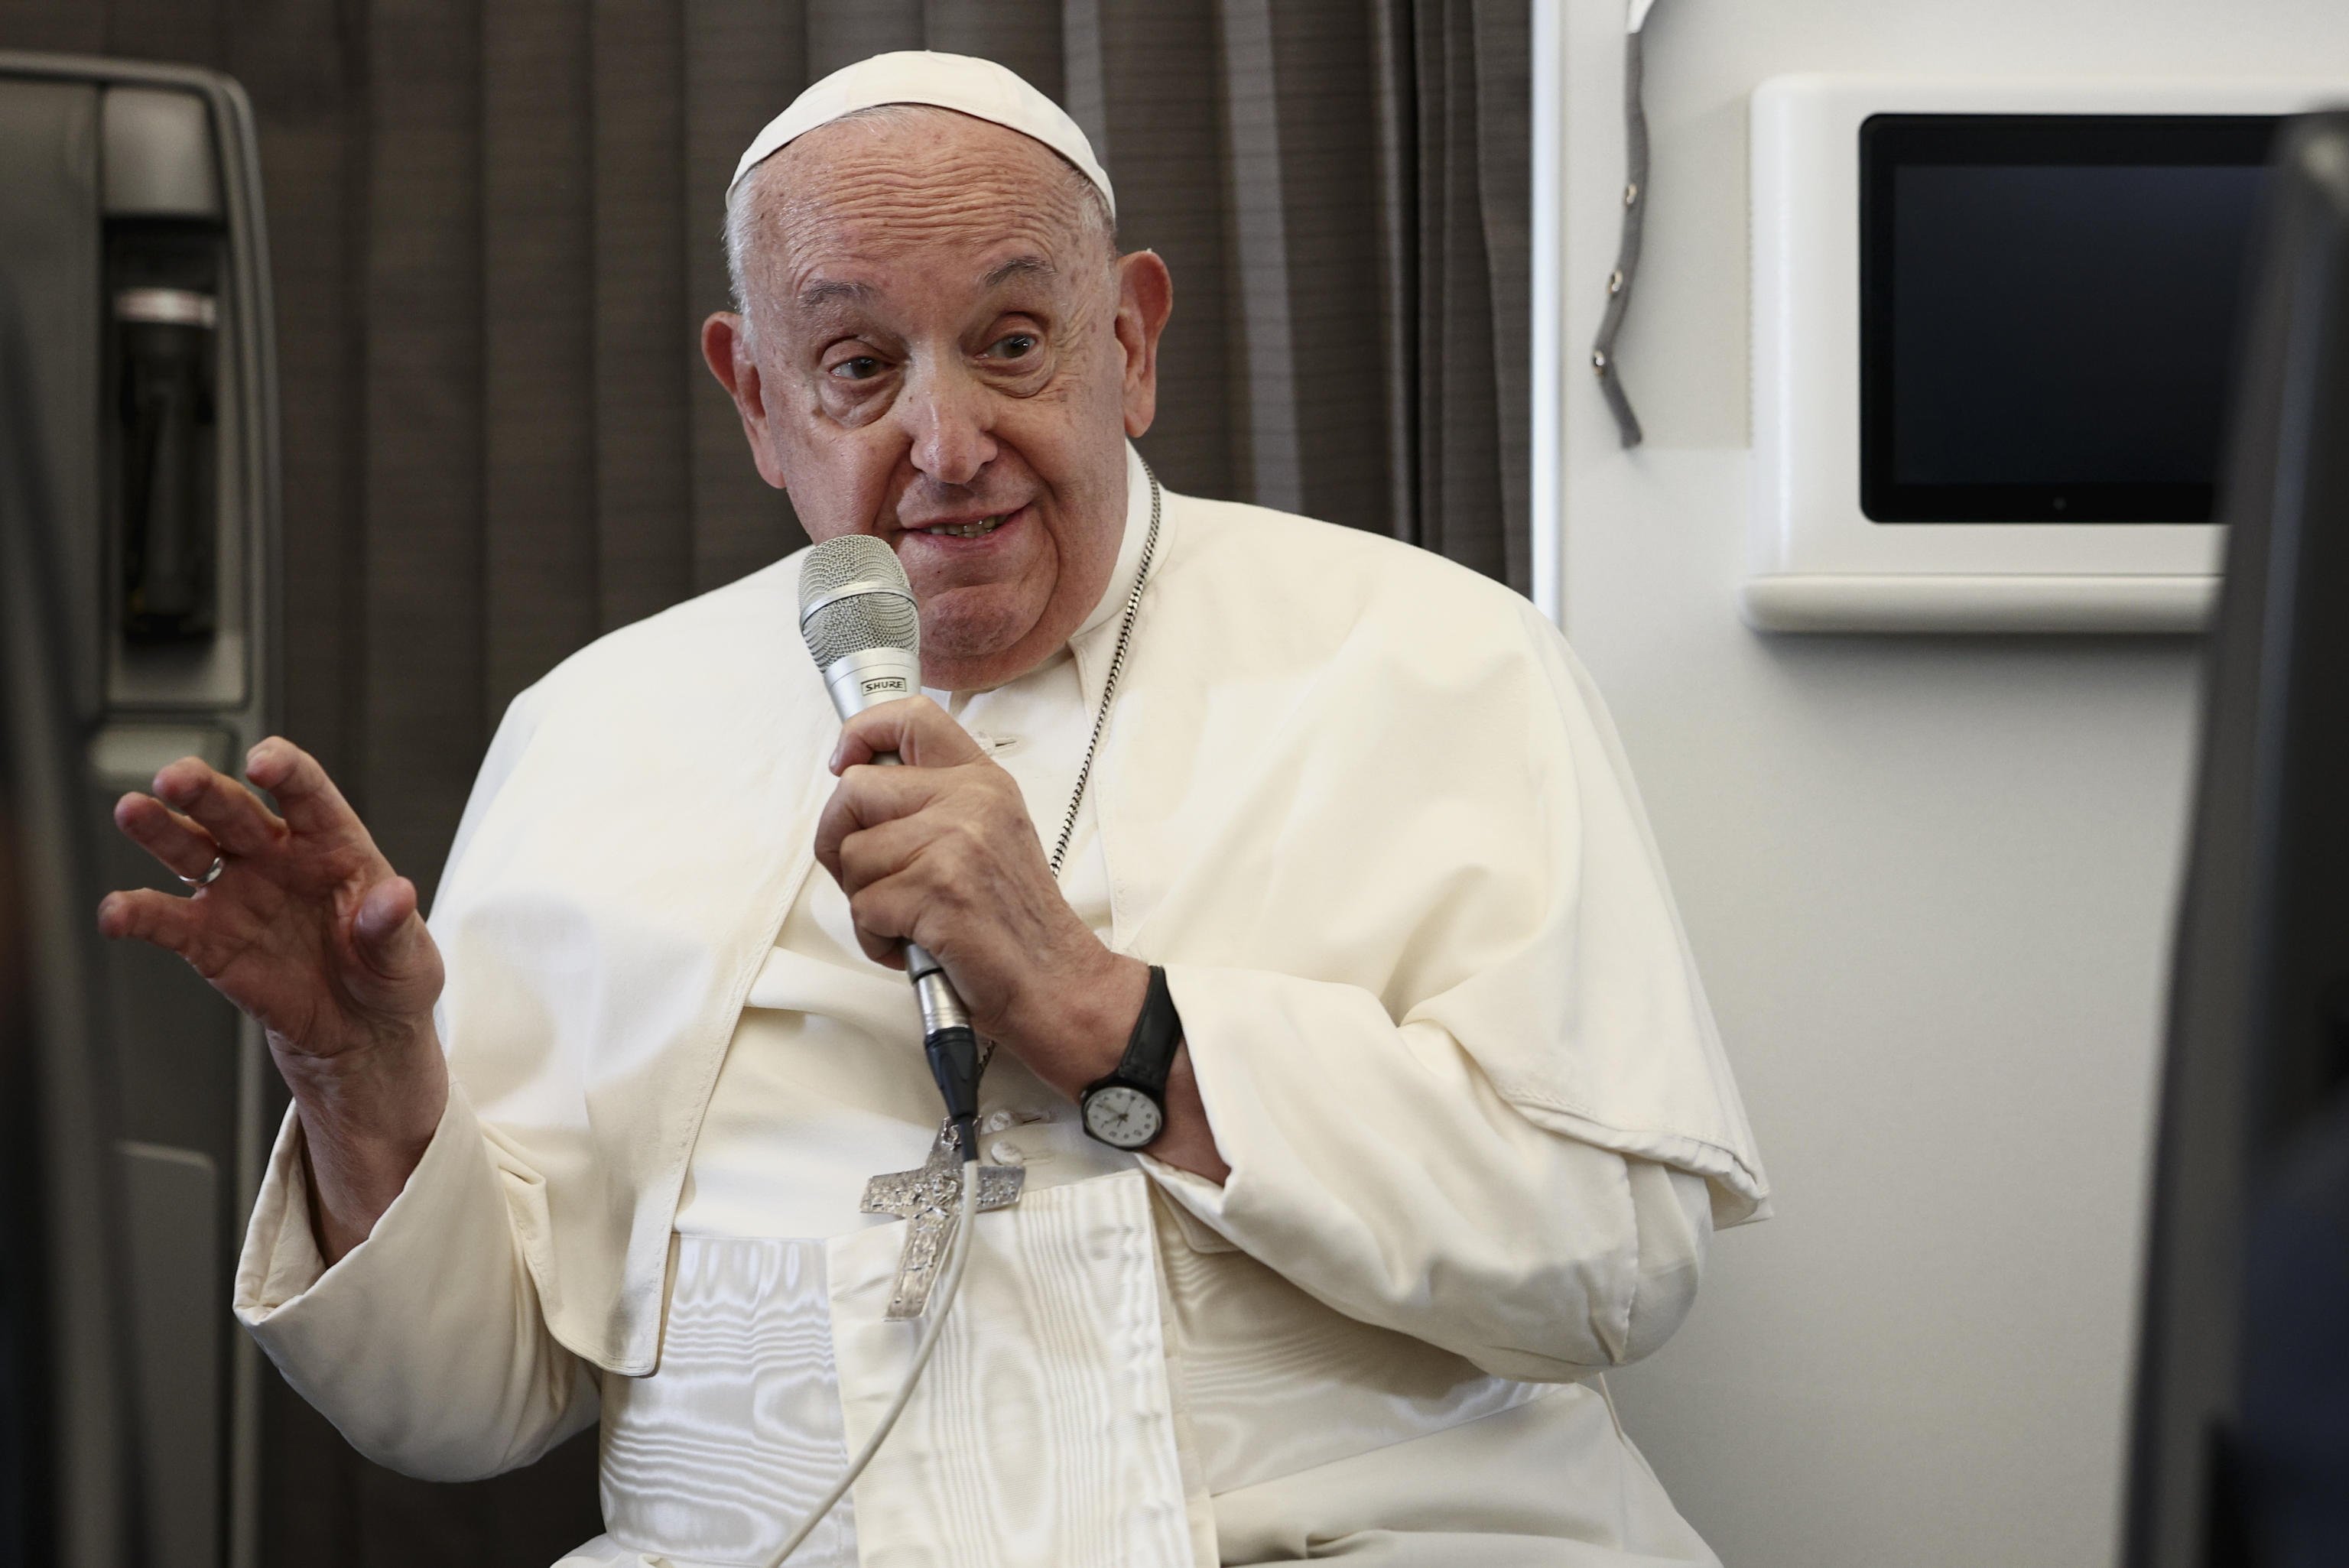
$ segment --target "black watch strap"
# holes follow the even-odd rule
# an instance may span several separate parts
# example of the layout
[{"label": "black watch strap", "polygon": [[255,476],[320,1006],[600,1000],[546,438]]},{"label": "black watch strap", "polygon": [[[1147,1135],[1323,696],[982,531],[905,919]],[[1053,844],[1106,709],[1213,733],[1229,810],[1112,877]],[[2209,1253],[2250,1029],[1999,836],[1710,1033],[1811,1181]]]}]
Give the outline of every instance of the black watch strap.
[{"label": "black watch strap", "polygon": [[1182,1026],[1163,967],[1152,965],[1144,1000],[1114,1077],[1143,1088],[1162,1100],[1174,1054],[1182,1040]]}]

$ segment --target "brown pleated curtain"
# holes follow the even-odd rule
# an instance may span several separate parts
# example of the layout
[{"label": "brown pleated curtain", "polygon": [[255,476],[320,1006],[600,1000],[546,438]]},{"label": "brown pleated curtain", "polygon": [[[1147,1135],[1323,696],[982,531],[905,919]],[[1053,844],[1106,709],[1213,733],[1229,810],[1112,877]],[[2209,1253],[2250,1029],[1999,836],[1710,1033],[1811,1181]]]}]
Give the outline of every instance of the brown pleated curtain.
[{"label": "brown pleated curtain", "polygon": [[[723,189],[741,148],[804,84],[880,49],[927,47],[996,57],[1068,106],[1117,182],[1123,243],[1160,251],[1176,280],[1158,425],[1141,445],[1172,488],[1261,502],[1407,539],[1525,589],[1527,574],[1528,0],[0,0],[0,46],[203,63],[242,79],[258,113],[279,317],[285,523],[286,731],[325,758],[395,861],[429,889],[490,732],[512,695],[594,636],[762,565],[804,542],[785,500],[754,475],[731,407],[698,361],[698,323],[727,302],[719,230]],[[271,1400],[268,1559],[274,1563],[542,1563],[595,1530],[591,1438],[525,1474],[461,1488],[427,1488],[364,1465],[282,1388]]]}]

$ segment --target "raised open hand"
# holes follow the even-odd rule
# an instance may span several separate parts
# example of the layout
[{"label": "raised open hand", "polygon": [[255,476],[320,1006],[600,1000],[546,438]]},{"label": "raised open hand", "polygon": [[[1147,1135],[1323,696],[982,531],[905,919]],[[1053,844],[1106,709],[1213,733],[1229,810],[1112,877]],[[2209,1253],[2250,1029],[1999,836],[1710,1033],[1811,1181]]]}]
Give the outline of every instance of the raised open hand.
[{"label": "raised open hand", "polygon": [[277,797],[282,818],[240,784],[191,756],[173,762],[156,776],[154,795],[127,794],[114,810],[118,827],[182,879],[201,879],[220,855],[221,873],[185,898],[146,889],[110,893],[98,908],[99,930],[109,938],[139,938],[179,954],[228,999],[264,1026],[283,1068],[429,1036],[431,1008],[443,985],[442,961],[419,916],[414,883],[396,874],[317,760],[286,740],[274,737],[254,747],[246,759],[246,777]]}]

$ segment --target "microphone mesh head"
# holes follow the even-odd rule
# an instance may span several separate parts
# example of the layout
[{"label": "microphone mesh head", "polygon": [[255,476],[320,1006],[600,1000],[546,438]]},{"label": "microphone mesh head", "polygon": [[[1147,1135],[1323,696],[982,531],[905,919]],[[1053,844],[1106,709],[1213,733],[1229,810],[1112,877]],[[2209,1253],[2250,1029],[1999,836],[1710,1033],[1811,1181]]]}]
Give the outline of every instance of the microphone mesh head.
[{"label": "microphone mesh head", "polygon": [[910,593],[903,570],[890,546],[870,534],[850,533],[835,537],[813,547],[803,563],[799,590],[802,613],[815,600],[854,581],[887,582]]},{"label": "microphone mesh head", "polygon": [[[918,654],[919,614],[901,564],[886,543],[869,534],[845,534],[815,546],[803,563],[800,582],[801,629],[812,657],[820,669],[848,655],[878,647],[894,647]],[[874,585],[871,591],[854,593],[811,611],[816,601],[858,582]]]}]

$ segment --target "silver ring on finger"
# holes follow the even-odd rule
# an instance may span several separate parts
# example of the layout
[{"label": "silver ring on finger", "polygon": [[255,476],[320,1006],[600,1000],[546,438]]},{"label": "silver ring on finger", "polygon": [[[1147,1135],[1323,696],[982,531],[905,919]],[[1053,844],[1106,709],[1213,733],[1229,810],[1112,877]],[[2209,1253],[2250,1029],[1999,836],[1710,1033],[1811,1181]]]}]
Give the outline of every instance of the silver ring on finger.
[{"label": "silver ring on finger", "polygon": [[200,875],[191,877],[174,873],[180,881],[191,888],[202,888],[209,885],[219,878],[225,867],[225,853],[216,853],[210,866]]}]

